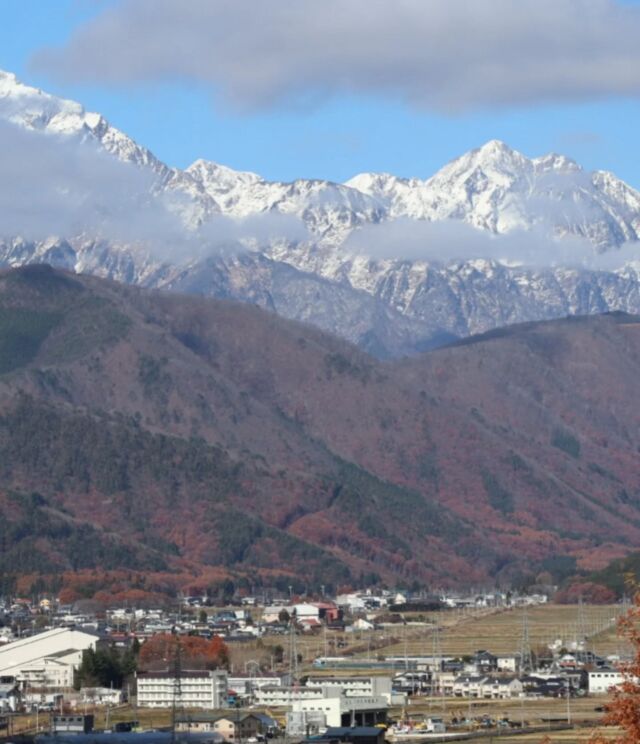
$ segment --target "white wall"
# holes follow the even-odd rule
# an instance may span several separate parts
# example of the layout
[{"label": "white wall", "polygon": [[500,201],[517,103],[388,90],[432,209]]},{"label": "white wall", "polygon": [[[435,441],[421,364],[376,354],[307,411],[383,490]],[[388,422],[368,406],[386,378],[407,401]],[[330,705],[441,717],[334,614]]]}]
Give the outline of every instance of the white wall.
[{"label": "white wall", "polygon": [[85,632],[67,628],[58,628],[29,637],[21,639],[0,647],[0,676],[19,676],[22,667],[31,667],[41,662],[46,658],[62,651],[74,649],[80,652],[90,648],[94,648],[97,641],[97,636]]},{"label": "white wall", "polygon": [[598,670],[589,672],[588,679],[588,686],[590,694],[606,694],[612,686],[616,686],[620,684],[624,681],[624,676],[619,672],[615,670]]}]

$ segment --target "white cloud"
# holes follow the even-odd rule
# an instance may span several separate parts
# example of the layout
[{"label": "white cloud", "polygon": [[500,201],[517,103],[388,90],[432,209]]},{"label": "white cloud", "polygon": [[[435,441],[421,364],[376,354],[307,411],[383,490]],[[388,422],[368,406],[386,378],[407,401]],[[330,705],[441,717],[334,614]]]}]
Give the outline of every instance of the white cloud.
[{"label": "white cloud", "polygon": [[216,214],[196,232],[186,229],[176,209],[182,196],[178,192],[159,194],[154,192],[155,176],[153,172],[119,160],[100,149],[94,142],[26,130],[17,125],[0,120],[0,236],[6,238],[18,236],[36,241],[53,236],[68,238],[84,236],[116,243],[140,245],[160,259],[177,263],[225,251],[242,250],[240,241],[249,241],[256,246],[280,238],[303,241],[308,235],[301,222],[293,217],[269,213],[239,220]]},{"label": "white cloud", "polygon": [[640,242],[627,243],[619,249],[599,255],[588,240],[577,237],[567,236],[553,239],[545,229],[517,230],[499,236],[477,229],[463,222],[452,220],[430,222],[400,218],[392,221],[362,227],[351,234],[345,245],[346,251],[379,260],[422,260],[428,262],[447,263],[480,259],[502,262],[506,264],[541,268],[548,267],[569,267],[608,271],[615,270],[630,261],[640,260]]},{"label": "white cloud", "polygon": [[101,151],[91,142],[82,143],[78,140],[32,132],[11,123],[0,121],[0,231],[3,236],[20,235],[28,239],[36,240],[53,235],[69,236],[87,233],[100,238],[129,242],[141,240],[173,240],[180,234],[180,222],[160,199],[151,196],[154,174],[120,161]]},{"label": "white cloud", "polygon": [[489,106],[508,106],[540,102],[585,100],[609,96],[637,96],[640,92],[640,7],[612,0],[118,0],[78,29],[63,48],[43,50],[34,60],[39,70],[71,80],[120,84],[184,79],[223,93],[235,106],[252,109],[286,103],[305,106],[332,94],[367,94],[392,96],[418,106],[450,112]]}]

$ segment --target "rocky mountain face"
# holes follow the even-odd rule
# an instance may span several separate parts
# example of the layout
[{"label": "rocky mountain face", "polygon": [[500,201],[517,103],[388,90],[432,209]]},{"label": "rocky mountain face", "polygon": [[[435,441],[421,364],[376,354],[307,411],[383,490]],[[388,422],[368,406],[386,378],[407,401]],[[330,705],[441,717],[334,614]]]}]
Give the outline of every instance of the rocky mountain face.
[{"label": "rocky mountain face", "polygon": [[[640,313],[639,264],[634,258],[640,227],[640,194],[608,172],[588,173],[568,158],[553,154],[531,160],[496,140],[453,161],[428,180],[398,178],[387,174],[360,174],[343,185],[314,179],[275,184],[258,176],[200,160],[184,170],[168,167],[97,114],[87,112],[78,104],[23,85],[10,73],[0,73],[0,120],[60,142],[91,143],[100,150],[150,176],[149,200],[180,218],[185,243],[159,253],[152,240],[127,243],[85,231],[29,240],[16,233],[0,237],[0,265],[12,266],[45,261],[57,266],[148,287],[176,289],[213,297],[231,297],[255,303],[290,318],[311,322],[384,358],[412,354],[452,339],[515,322],[618,310]],[[291,219],[266,232],[264,220]]]},{"label": "rocky mountain face", "polygon": [[36,265],[0,272],[0,498],[1,574],[63,574],[68,582],[104,569],[107,582],[142,572],[145,588],[208,586],[229,577],[253,585],[359,584],[380,579],[407,584],[464,585],[511,581],[570,562],[591,571],[631,551],[640,539],[640,494],[637,481],[640,383],[640,318],[619,314],[536,323],[492,332],[408,360],[382,362],[334,336],[243,303],[152,291]]}]

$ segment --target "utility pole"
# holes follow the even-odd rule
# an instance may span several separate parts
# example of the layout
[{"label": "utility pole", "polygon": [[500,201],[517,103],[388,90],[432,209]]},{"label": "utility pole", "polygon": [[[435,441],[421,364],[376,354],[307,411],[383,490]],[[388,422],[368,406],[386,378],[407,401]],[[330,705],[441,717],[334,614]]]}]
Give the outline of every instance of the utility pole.
[{"label": "utility pole", "polygon": [[[438,690],[440,694],[442,709],[444,713],[445,705],[445,692],[441,676],[443,669],[442,655],[440,639],[440,629],[437,621],[433,628],[432,639],[432,653],[433,659],[432,661],[434,670],[437,670]],[[432,683],[432,697],[433,695],[433,681]],[[433,679],[433,672],[432,674],[432,681]]]},{"label": "utility pole", "polygon": [[533,667],[532,660],[529,631],[528,615],[526,605],[523,609],[522,625],[521,646],[520,651],[521,671],[526,672],[531,672]]},{"label": "utility pole", "polygon": [[577,650],[580,651],[586,652],[588,647],[588,633],[586,623],[585,610],[582,595],[579,598],[578,608],[577,631]]},{"label": "utility pole", "polygon": [[404,650],[404,657],[405,673],[408,669],[408,660],[407,637],[407,628],[406,621],[403,628]]},{"label": "utility pole", "polygon": [[242,744],[241,722],[240,707],[239,702],[236,702],[236,730],[235,735],[236,733],[235,740],[238,744]]},{"label": "utility pole", "polygon": [[176,725],[178,698],[182,699],[181,690],[181,646],[179,638],[176,636],[176,649],[172,672],[173,672],[172,699],[171,730],[171,744],[175,744],[176,740]]},{"label": "utility pole", "polygon": [[293,686],[297,685],[298,675],[297,637],[296,636],[295,617],[291,616],[290,621],[289,653],[289,662],[291,682]]}]

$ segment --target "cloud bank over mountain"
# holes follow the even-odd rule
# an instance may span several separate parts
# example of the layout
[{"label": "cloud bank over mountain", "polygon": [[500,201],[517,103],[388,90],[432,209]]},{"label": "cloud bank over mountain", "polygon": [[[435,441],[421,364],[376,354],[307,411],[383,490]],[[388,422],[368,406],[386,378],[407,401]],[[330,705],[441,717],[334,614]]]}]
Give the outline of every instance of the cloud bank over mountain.
[{"label": "cloud bank over mountain", "polygon": [[268,213],[239,218],[216,214],[196,229],[188,229],[180,215],[180,208],[187,203],[187,196],[179,191],[158,191],[154,172],[113,157],[92,140],[80,141],[74,137],[34,132],[0,118],[0,234],[4,237],[19,235],[26,240],[43,240],[53,236],[69,237],[86,236],[92,239],[124,244],[140,244],[157,258],[174,262],[189,262],[212,255],[245,250],[240,243],[248,240],[256,247],[279,239],[302,240],[308,235],[302,222],[294,216]]},{"label": "cloud bank over mountain", "polygon": [[125,242],[145,240],[162,243],[176,240],[184,231],[179,219],[171,213],[168,203],[152,196],[153,173],[115,159],[90,142],[81,143],[63,137],[32,132],[0,120],[0,223],[4,235],[18,234],[29,240],[37,240],[53,235],[76,235],[88,233],[99,238]]},{"label": "cloud bank over mountain", "polygon": [[98,114],[24,84],[11,74],[0,72],[0,120],[7,119],[0,140],[0,267],[42,262],[138,285],[243,300],[331,331],[384,358],[422,351],[444,341],[520,321],[619,310],[640,314],[640,194],[608,171],[587,172],[567,156],[551,154],[531,159],[496,139],[449,162],[429,179],[404,178],[387,173],[363,172],[342,184],[312,178],[280,183],[201,159],[184,170],[172,168]]},{"label": "cloud bank over mountain", "polygon": [[640,259],[640,249],[637,241],[627,243],[614,250],[598,254],[589,240],[575,236],[566,236],[556,239],[550,237],[548,228],[521,229],[505,234],[494,234],[453,219],[435,222],[414,220],[402,217],[383,223],[366,225],[350,234],[345,244],[345,250],[374,259],[422,261],[444,264],[456,261],[491,260],[507,264],[542,268],[565,267],[609,271],[617,269],[629,262]]},{"label": "cloud bank over mountain", "polygon": [[612,96],[640,96],[640,8],[614,0],[425,0],[273,0],[130,0],[113,3],[78,29],[65,46],[43,50],[34,57],[34,67],[65,80],[114,84],[155,82],[169,80],[190,81],[221,94],[237,108],[252,110],[287,104],[309,106],[326,97],[343,94],[386,95],[419,107],[451,113],[486,107],[592,100]]}]

